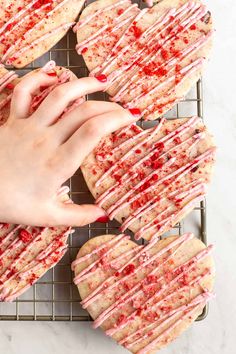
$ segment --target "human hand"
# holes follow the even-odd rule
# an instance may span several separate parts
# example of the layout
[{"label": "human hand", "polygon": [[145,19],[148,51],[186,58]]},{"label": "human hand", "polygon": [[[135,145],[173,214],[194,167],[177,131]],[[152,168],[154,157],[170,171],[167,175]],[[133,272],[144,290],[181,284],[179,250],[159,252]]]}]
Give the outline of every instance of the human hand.
[{"label": "human hand", "polygon": [[92,222],[106,214],[102,209],[94,205],[78,205],[64,202],[62,195],[64,190],[64,197],[67,190],[61,187],[63,183],[73,175],[85,158],[98,143],[102,137],[122,127],[132,123],[139,118],[118,105],[113,103],[94,101],[87,101],[67,113],[62,119],[58,120],[63,112],[71,103],[84,95],[105,89],[107,82],[102,82],[97,78],[84,78],[75,80],[56,87],[41,104],[33,114],[29,116],[30,106],[33,94],[42,86],[54,85],[57,81],[57,77],[49,76],[45,73],[40,72],[27,76],[14,88],[9,119],[0,129],[0,163],[1,167],[0,182],[0,193],[1,197],[0,210],[0,218],[1,222],[41,226],[55,226],[59,225],[80,226]]}]

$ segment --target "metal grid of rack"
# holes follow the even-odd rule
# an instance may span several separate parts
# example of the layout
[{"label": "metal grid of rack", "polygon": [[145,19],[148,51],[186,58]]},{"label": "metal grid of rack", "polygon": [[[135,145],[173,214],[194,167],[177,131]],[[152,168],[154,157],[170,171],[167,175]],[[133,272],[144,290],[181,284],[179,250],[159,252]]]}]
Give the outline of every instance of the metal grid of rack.
[{"label": "metal grid of rack", "polygon": [[[93,223],[87,226],[76,229],[75,233],[68,238],[69,250],[56,267],[50,270],[35,284],[25,293],[12,303],[0,303],[0,320],[26,320],[49,321],[87,321],[91,320],[86,311],[81,308],[79,294],[77,288],[73,283],[73,275],[70,269],[71,262],[74,260],[79,249],[86,241],[92,237],[104,234],[114,233],[118,233],[119,224],[114,220],[106,224]],[[88,74],[86,67],[82,58],[78,56],[75,50],[76,38],[71,30],[58,44],[41,58],[37,60],[25,69],[20,70],[19,74],[22,75],[36,68],[40,67],[49,60],[55,60],[57,65],[66,67],[75,73],[78,77],[82,77]],[[179,118],[193,115],[197,115],[203,118],[203,105],[202,82],[200,79],[189,93],[186,98],[165,115],[169,119]],[[185,231],[191,231],[206,244],[206,201],[204,200],[192,211],[188,217],[174,227],[166,236],[170,234],[175,234],[179,235]],[[71,192],[71,197],[74,202],[79,203],[88,203],[94,201],[88,190],[80,171],[78,171],[68,182]],[[107,100],[108,98],[105,93],[97,93],[88,96],[87,99],[98,99]],[[207,306],[206,306],[197,320],[201,320],[205,318],[207,314]],[[145,128],[144,122],[139,123]]]}]

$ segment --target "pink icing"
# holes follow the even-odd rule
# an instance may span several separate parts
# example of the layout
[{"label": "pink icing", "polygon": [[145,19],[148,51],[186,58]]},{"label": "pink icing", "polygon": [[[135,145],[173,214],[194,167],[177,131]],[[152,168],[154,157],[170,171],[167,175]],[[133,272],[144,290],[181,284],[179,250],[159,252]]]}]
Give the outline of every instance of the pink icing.
[{"label": "pink icing", "polygon": [[[82,302],[83,307],[86,308],[93,303],[99,298],[108,295],[111,290],[116,288],[119,289],[119,285],[130,280],[130,278],[135,279],[137,272],[147,268],[151,264],[151,272],[145,273],[145,277],[131,286],[130,290],[119,296],[118,300],[114,299],[114,303],[100,313],[94,322],[93,327],[97,327],[113,315],[126,304],[133,302],[142,294],[143,290],[142,284],[145,284],[146,276],[153,275],[159,270],[159,266],[154,262],[167,253],[167,255],[162,261],[162,265],[169,261],[185,242],[193,238],[193,234],[186,234],[176,239],[152,256],[148,256],[147,251],[157,243],[153,241],[139,250],[132,258],[121,265],[119,271],[121,278],[111,275],[92,291]],[[197,275],[186,284],[176,288],[171,292],[167,290],[178,283],[184,274],[190,274],[193,268],[202,260],[210,254],[213,246],[208,246],[183,263],[173,268],[171,271],[173,278],[166,283],[165,275],[161,275],[157,280],[157,284],[162,284],[160,289],[150,296],[146,293],[142,306],[144,315],[150,311],[154,311],[172,297],[183,291],[187,291],[192,287],[199,286],[203,278],[211,274],[210,269],[206,268],[202,273]],[[178,321],[184,320],[186,312],[194,310],[199,306],[203,306],[213,295],[207,289],[203,289],[203,293],[197,295],[187,303],[178,306],[162,313],[157,322],[153,319],[131,334],[122,338],[119,343],[129,348],[131,348],[149,335],[149,331],[155,335],[164,325],[167,331],[172,329],[172,325],[168,326],[171,321],[171,324],[176,317]],[[138,314],[138,310],[134,308],[134,311],[127,316],[126,321],[117,324],[106,331],[106,335],[114,335],[117,331],[121,330],[132,322]],[[135,260],[139,259],[139,264],[131,274],[122,274],[122,270]],[[99,253],[98,248],[93,250],[93,254],[98,256],[97,262],[103,257]],[[140,260],[141,255],[145,255],[146,259],[142,263]],[[123,254],[127,256],[132,254],[131,249]],[[122,258],[122,254],[116,258],[118,259],[112,260],[113,263]],[[152,346],[153,340],[148,345],[149,351]],[[107,267],[111,266],[110,260],[106,266]],[[137,250],[141,246],[136,246]],[[89,270],[89,265],[85,269]],[[83,258],[84,262],[88,259]]]},{"label": "pink icing", "polygon": [[125,4],[129,4],[130,6],[131,2],[128,0],[121,0],[115,3],[116,4],[109,5],[103,8],[98,10],[94,13],[90,15],[89,15],[84,19],[79,21],[73,29],[74,32],[78,31],[79,29],[88,23],[96,17],[103,13],[104,11],[108,11],[120,6],[121,5]]},{"label": "pink icing", "polygon": [[[172,248],[183,242],[184,242],[188,239],[190,239],[194,236],[191,234],[186,234],[176,240],[175,240],[168,245],[160,251],[155,255],[154,255],[151,261],[150,260],[149,256],[145,262],[139,265],[135,272],[136,273],[141,269],[143,269],[146,265],[150,264],[150,262],[156,258],[159,257]],[[141,248],[139,252],[121,268],[120,272],[122,272],[125,267],[129,264],[136,260],[142,255],[148,253],[146,252],[156,244],[152,241],[143,248]],[[129,279],[132,275],[133,274],[125,276],[124,276],[118,281],[117,281],[104,289],[104,292],[106,292],[112,289],[125,280]],[[102,292],[97,295],[98,296],[92,297],[89,294],[89,301],[86,297],[82,302],[83,308],[85,308],[88,306],[93,302],[100,296],[104,293],[103,292]]]},{"label": "pink icing", "polygon": [[70,22],[70,23],[61,24],[61,25],[51,30],[39,38],[35,40],[30,44],[25,46],[19,50],[13,53],[11,53],[11,56],[6,60],[6,64],[8,65],[12,65],[10,64],[17,59],[28,50],[32,49],[35,46],[44,41],[48,38],[58,33],[59,32],[67,30],[71,27],[73,26],[74,22]]}]

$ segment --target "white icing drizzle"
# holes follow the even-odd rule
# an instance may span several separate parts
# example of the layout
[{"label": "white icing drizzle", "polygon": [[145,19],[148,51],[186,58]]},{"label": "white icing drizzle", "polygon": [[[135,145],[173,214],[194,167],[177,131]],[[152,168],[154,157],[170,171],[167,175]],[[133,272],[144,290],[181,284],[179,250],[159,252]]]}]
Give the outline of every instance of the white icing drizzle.
[{"label": "white icing drizzle", "polygon": [[[179,137],[183,134],[191,127],[195,124],[197,123],[198,118],[196,117],[192,117],[185,123],[178,128],[157,141],[152,147],[150,152],[136,162],[134,164],[130,170],[131,171],[139,167],[150,158],[157,152],[160,151],[155,146],[159,143],[168,143],[172,142],[174,138]],[[96,203],[101,207],[103,203],[121,188],[121,184],[117,183],[114,183],[116,184],[112,186],[103,193],[97,198]],[[126,172],[121,178],[120,182],[122,182],[122,184],[127,183],[135,176],[130,175],[130,173]],[[164,157],[173,150],[177,148],[175,146],[173,149],[169,149],[168,151],[164,153],[159,156],[159,159]],[[166,121],[162,120],[161,121],[162,124]],[[181,144],[178,145],[180,146],[185,143],[184,142]],[[136,150],[136,148],[132,151]]]},{"label": "white icing drizzle", "polygon": [[[96,203],[101,207],[114,196],[116,200],[106,208],[110,219],[114,218],[116,214],[125,208],[131,206],[134,210],[123,222],[121,226],[122,232],[139,218],[142,217],[142,228],[137,230],[136,237],[139,238],[153,230],[157,229],[153,236],[157,236],[168,227],[175,224],[175,220],[192,208],[195,202],[202,200],[206,192],[206,186],[199,176],[198,179],[200,183],[196,189],[193,184],[197,183],[196,179],[187,183],[182,198],[173,198],[176,192],[180,193],[183,186],[178,185],[185,176],[188,176],[194,179],[194,175],[191,177],[190,172],[209,159],[213,159],[215,152],[215,147],[210,148],[202,153],[192,153],[193,149],[207,134],[203,131],[188,132],[197,124],[201,122],[199,117],[192,117],[183,124],[171,131],[167,131],[165,135],[160,131],[161,137],[152,143],[151,139],[155,136],[155,128],[150,128],[147,133],[138,129],[132,133],[132,129],[126,131],[127,135],[126,140],[116,144],[114,148],[110,147],[110,152],[105,154],[97,148],[95,155],[98,161],[104,161],[109,160],[112,156],[112,165],[110,164],[107,170],[103,172],[95,183],[95,186],[104,186],[102,182],[108,178],[113,178],[114,180],[97,198]],[[151,211],[156,207],[159,209],[163,202],[167,203],[167,208],[166,212],[160,215],[156,215],[152,222],[147,224],[143,215]],[[177,158],[182,152],[188,157],[188,161],[181,164],[175,164]],[[146,166],[150,166],[154,158],[156,164],[149,169],[143,171],[144,176],[139,177],[139,171]],[[158,134],[158,127],[162,127],[164,120],[160,122],[156,131]],[[141,205],[135,204],[136,200],[142,200]],[[180,138],[185,134],[187,135],[181,141]],[[142,154],[140,156],[135,153],[137,151]],[[130,160],[132,156],[135,156],[135,160]],[[168,208],[168,205],[172,205],[172,208]],[[169,146],[170,142],[175,145]],[[173,188],[174,192],[170,190]]]},{"label": "white icing drizzle", "polygon": [[[120,160],[109,168],[98,180],[95,185],[97,187],[100,185],[103,180],[109,176],[114,169],[122,162],[126,159],[131,156],[135,148],[135,150],[141,147],[142,147],[143,144],[146,143],[152,139],[160,130],[165,120],[163,118],[158,125],[151,130],[149,130],[149,132],[148,136],[144,138],[144,139],[129,150],[126,152]],[[131,137],[128,141],[128,142],[132,142],[132,138]]]},{"label": "white icing drizzle", "polygon": [[17,51],[10,56],[6,61],[7,66],[8,65],[12,65],[10,64],[17,59],[28,50],[32,48],[42,42],[46,39],[58,33],[59,32],[67,30],[73,26],[74,24],[74,22],[69,22],[71,23],[65,23],[49,31],[45,34],[43,35],[39,38],[31,42],[30,44],[26,45],[18,51]]},{"label": "white icing drizzle", "polygon": [[[132,18],[133,20],[134,15],[130,15],[129,17],[124,19],[120,21],[120,18],[123,17],[124,13],[121,13],[123,14],[119,16],[114,20],[117,24],[118,21],[118,24],[114,25],[111,30],[109,24],[106,24],[102,27],[96,32],[87,39],[84,40],[76,45],[76,50],[78,54],[82,54],[84,49],[96,43],[98,38],[100,37],[100,35],[107,31],[109,29],[110,29],[109,33],[104,34],[103,36],[103,40],[110,37],[111,33],[113,33],[120,29],[122,27],[129,23]],[[137,7],[137,4],[134,4],[128,8],[130,10]]]},{"label": "white icing drizzle", "polygon": [[[207,159],[214,156],[215,148],[209,148],[206,152],[200,155],[195,158],[190,162],[187,163],[183,166],[174,171],[175,172],[170,173],[161,179],[154,183],[144,191],[137,194],[132,197],[128,200],[123,203],[120,204],[119,201],[114,203],[112,212],[109,216],[111,220],[119,211],[128,206],[138,199],[140,197],[146,194],[146,193],[155,191],[156,187],[165,181],[166,181],[176,176],[179,179],[185,175],[192,169],[196,167]],[[129,196],[132,195],[131,193]]]},{"label": "white icing drizzle", "polygon": [[[165,330],[153,340],[153,341],[137,352],[137,354],[148,354],[154,347],[155,349],[156,344],[161,341],[161,339],[165,337],[167,335],[186,319],[191,317],[195,312],[199,306],[200,305],[204,305],[212,296],[211,294],[207,292],[208,293],[203,294],[201,298],[200,297],[201,301],[195,305],[194,305],[192,309],[190,305],[190,311],[187,311],[178,319]],[[171,318],[175,317],[175,314],[171,315],[174,316]],[[167,319],[166,322],[168,321],[169,322]]]},{"label": "white icing drizzle", "polygon": [[[4,260],[10,257],[10,263],[5,270],[1,273],[0,280],[0,299],[3,301],[11,301],[25,291],[30,286],[50,267],[56,264],[60,258],[62,258],[66,251],[67,247],[66,243],[68,234],[70,232],[70,228],[59,233],[56,233],[52,240],[44,249],[40,249],[38,254],[33,259],[31,253],[39,243],[46,236],[45,232],[54,232],[49,228],[35,228],[32,234],[29,226],[22,230],[22,225],[17,225],[9,232],[5,234],[3,233],[0,240],[0,246],[3,251],[1,254],[0,261],[4,264]],[[30,237],[29,240],[25,239],[24,242],[20,232],[28,232]],[[11,288],[8,283],[14,280],[19,284],[15,288]],[[27,259],[28,255],[31,255],[31,259]],[[3,228],[1,228],[2,233]]]},{"label": "white icing drizzle", "polygon": [[52,4],[48,3],[36,9],[31,12],[27,15],[23,17],[22,17],[20,21],[15,23],[16,24],[12,25],[11,29],[4,31],[0,37],[0,41],[5,38],[9,38],[10,34],[19,28],[20,29],[23,24],[24,26],[24,23],[35,15],[36,15],[42,11],[43,10],[44,10]]},{"label": "white icing drizzle", "polygon": [[[120,297],[121,298],[101,313],[96,319],[93,324],[93,327],[96,328],[102,324],[108,318],[119,308],[123,307],[123,305],[133,300],[137,297],[137,296],[142,290],[138,291],[140,292],[133,293],[139,288],[139,284],[138,284],[122,296]],[[188,269],[191,269],[195,263],[196,262],[197,262],[204,257],[208,255],[211,250],[211,248],[207,248],[197,254],[197,256],[192,257],[189,261],[184,264],[184,265],[189,264],[190,261],[194,264],[189,266]],[[179,274],[177,277],[173,279],[175,283],[180,277],[180,275]],[[162,289],[164,288],[165,289],[169,286],[171,282],[169,284],[165,285]],[[159,296],[160,295],[160,291],[153,295],[156,297],[159,292]],[[148,299],[152,299],[152,297]]]},{"label": "white icing drizzle", "polygon": [[[152,332],[154,334],[157,332],[167,324],[171,322],[172,320],[178,316],[180,312],[183,312],[184,314],[180,316],[178,324],[179,323],[185,318],[186,311],[189,315],[190,311],[193,312],[201,305],[201,309],[206,303],[206,302],[210,300],[213,296],[214,295],[209,292],[205,292],[205,293],[199,295],[195,297],[195,298],[185,305],[180,306],[175,310],[171,311],[168,317],[160,323],[160,325],[153,329]],[[136,341],[126,346],[128,348],[129,348],[141,341],[139,340]],[[163,332],[160,336],[156,337],[156,340],[161,337],[163,334]],[[168,330],[173,327],[169,326]],[[147,335],[143,337],[146,339]]]},{"label": "white icing drizzle", "polygon": [[[88,277],[92,275],[93,271],[95,271],[96,270],[100,260],[96,260],[89,265],[90,266],[86,268],[77,276],[73,279],[73,280],[76,285],[88,278]],[[113,245],[105,252],[104,251],[103,257],[105,257],[109,255],[113,250],[115,248],[121,244],[124,240],[126,240],[130,239],[130,237],[126,235],[122,235],[122,237]]]},{"label": "white icing drizzle", "polygon": [[86,261],[94,255],[96,255],[105,249],[109,246],[111,246],[115,243],[119,241],[119,240],[124,238],[124,234],[121,234],[116,237],[116,238],[109,240],[105,242],[100,246],[96,248],[95,249],[84,256],[83,257],[79,257],[75,260],[72,262],[71,267],[72,271],[74,271],[76,266],[82,262]]},{"label": "white icing drizzle", "polygon": [[[156,259],[161,256],[172,248],[180,244],[181,244],[187,240],[192,238],[194,236],[191,234],[186,234],[181,237],[173,241],[168,245],[166,247],[162,249],[150,259],[148,256],[148,258],[144,263],[140,264],[138,268],[136,268],[135,273],[129,274],[116,281],[115,283],[110,285],[111,286],[106,286],[104,290],[96,295],[91,297],[91,294],[81,302],[83,308],[87,308],[92,302],[96,301],[98,297],[102,295],[104,292],[108,292],[115,287],[116,287],[125,280],[131,278],[133,274],[136,274],[139,270],[143,268],[149,264],[155,259]],[[141,248],[139,252],[121,268],[120,272],[122,272],[125,267],[130,264],[136,260],[142,255],[148,253],[146,252],[156,244],[152,241],[143,248]]]},{"label": "white icing drizzle", "polygon": [[78,21],[76,25],[74,26],[73,30],[74,32],[78,31],[82,27],[88,23],[96,17],[105,11],[113,10],[114,8],[118,7],[123,4],[129,4],[131,7],[131,2],[128,0],[121,0],[113,4],[109,5],[101,9],[99,9],[90,15],[88,15],[85,19]]},{"label": "white icing drizzle", "polygon": [[[199,284],[200,281],[211,274],[210,270],[206,270],[208,271],[205,271],[201,274],[190,281],[188,285],[184,285],[176,288],[173,292],[168,293],[163,297],[152,305],[146,309],[142,309],[142,315],[150,312],[154,309],[159,306],[163,303],[165,304],[165,302],[185,290],[189,290],[189,287],[194,287],[194,286]],[[114,335],[115,333],[124,328],[129,324],[136,318],[137,314],[137,310],[136,310],[130,314],[127,318],[126,322],[122,324],[122,322],[120,325],[116,325],[113,327],[107,330],[105,333],[110,336]],[[150,324],[144,327],[142,327],[142,330],[139,329],[131,334],[127,336],[126,336],[121,340],[118,343],[122,345],[127,342],[127,341],[136,337],[145,338],[141,333],[145,330],[155,325],[156,323],[150,323]],[[167,313],[166,317],[167,317],[171,314]],[[158,318],[158,323],[160,319],[161,318]]]},{"label": "white icing drizzle", "polygon": [[[133,333],[125,336],[118,342],[129,349],[141,341],[150,336],[151,340],[147,345],[149,350],[154,347],[152,343],[157,341],[164,332],[159,332],[163,328],[169,333],[172,329],[174,324],[175,326],[185,319],[185,313],[193,313],[198,307],[202,308],[205,304],[213,295],[206,289],[202,289],[201,282],[204,278],[211,275],[211,270],[206,268],[200,273],[190,279],[187,283],[181,283],[181,279],[188,274],[190,275],[197,264],[211,253],[213,246],[208,246],[181,264],[171,269],[172,279],[165,278],[165,273],[155,280],[155,284],[162,286],[150,295],[146,292],[141,304],[142,311],[142,315],[148,314],[153,311],[161,311],[157,321],[152,320],[144,321],[142,327],[138,327]],[[118,300],[114,299],[114,303],[109,306],[105,309],[101,308],[101,312],[94,322],[93,327],[98,327],[126,304],[133,302],[143,293],[143,288],[142,284],[145,284],[145,278],[151,275],[154,276],[159,269],[159,265],[155,264],[154,260],[156,260],[167,253],[167,257],[162,260],[162,267],[177,252],[184,243],[193,238],[193,234],[186,234],[174,240],[143,262],[136,266],[134,271],[129,275],[122,274],[122,270],[128,265],[132,264],[134,259],[139,260],[141,255],[147,255],[147,250],[154,246],[157,242],[152,242],[143,248],[132,258],[121,267],[120,273],[121,279],[108,274],[108,278],[103,281],[82,301],[83,308],[87,307],[103,296],[104,297],[109,294],[111,290],[136,277],[137,271],[147,270],[148,263],[151,267],[151,272],[145,272],[144,277],[136,283],[131,286],[131,289],[119,295]],[[166,301],[171,299],[184,291],[188,291],[195,287],[204,293],[197,294],[187,302],[162,312],[161,305],[165,305]],[[139,315],[138,310],[135,306],[133,312],[129,313],[125,321],[114,325],[106,331],[107,335],[111,336],[125,327],[129,325],[132,327],[132,321]],[[131,250],[127,250],[124,254],[130,254]],[[116,258],[122,260],[122,254]],[[108,262],[105,269],[112,264]],[[97,247],[93,252],[96,252]],[[171,250],[175,247],[174,251]]]},{"label": "white icing drizzle", "polygon": [[[126,108],[130,108],[139,106],[143,101],[144,100],[148,98],[153,94],[158,92],[159,91],[165,86],[170,83],[171,85],[173,82],[173,85],[176,89],[175,79],[176,81],[176,76],[175,74],[171,76],[150,88],[150,92],[143,94],[143,93],[139,95],[132,100],[128,103],[123,106]],[[198,58],[193,62],[186,66],[182,69],[180,70],[180,74],[184,74],[183,78],[185,78],[186,80],[186,76],[189,76],[200,67],[201,67],[204,61],[204,59],[202,58]]]},{"label": "white icing drizzle", "polygon": [[6,22],[0,29],[0,34],[4,32],[10,23],[11,24],[15,21],[22,16],[29,10],[33,7],[33,5],[39,0],[34,0],[30,2],[22,9]]},{"label": "white icing drizzle", "polygon": [[[194,55],[198,51],[207,44],[212,35],[213,31],[204,32],[198,33],[200,37],[180,51],[177,58],[171,52],[169,58],[163,62],[156,70],[162,68],[167,70],[166,74],[160,74],[160,81],[155,77],[151,77],[143,72],[144,66],[148,67],[151,62],[159,58],[162,54],[162,50],[167,48],[178,39],[178,35],[182,34],[202,19],[207,12],[207,8],[198,2],[188,1],[177,8],[173,8],[168,10],[157,18],[155,22],[148,27],[137,37],[132,34],[132,26],[137,24],[142,16],[150,10],[147,9],[141,10],[132,21],[113,46],[108,54],[101,64],[94,68],[90,73],[91,77],[97,74],[104,74],[108,76],[109,82],[107,89],[114,87],[116,93],[111,100],[117,102],[119,101],[123,103],[125,108],[129,108],[141,106],[146,119],[153,118],[150,111],[152,109],[156,109],[160,115],[164,109],[177,102],[182,98],[176,91],[177,87],[183,84],[186,79],[191,77],[199,72],[204,62],[204,57],[198,58],[192,63],[189,57]],[[103,32],[108,29],[103,26],[89,36],[77,45],[77,49],[81,50],[96,43],[103,38]],[[99,14],[103,13],[104,9],[99,10],[90,15],[82,21],[81,25],[88,24],[91,19],[95,21],[95,17]],[[119,17],[114,17],[111,29],[112,28],[116,29]],[[151,103],[150,100],[159,92],[161,96],[156,102]],[[176,73],[175,70],[177,64],[182,66]],[[183,61],[189,58],[188,63],[183,66]],[[173,97],[168,101],[165,100],[166,96]],[[147,87],[142,88],[145,83]],[[116,83],[116,87],[112,85]]]},{"label": "white icing drizzle", "polygon": [[[66,30],[74,25],[74,22],[72,23],[61,24],[61,25],[52,29],[40,37],[35,40],[30,44],[28,44],[21,46],[22,38],[25,40],[30,37],[31,33],[35,32],[39,29],[41,29],[44,24],[45,20],[51,16],[66,4],[70,0],[64,0],[58,3],[57,1],[53,1],[47,4],[43,4],[40,8],[32,11],[31,10],[32,6],[39,0],[34,0],[28,4],[20,11],[11,18],[8,22],[4,24],[2,28],[0,28],[0,35],[6,29],[9,24],[14,23],[17,19],[22,18],[21,20],[12,27],[12,31],[17,29],[19,25],[24,26],[24,22],[33,15],[41,12],[47,9],[48,5],[56,5],[52,10],[48,11],[42,19],[36,23],[29,29],[24,33],[23,37],[19,38],[16,42],[11,44],[2,57],[1,61],[7,64],[11,65],[12,62],[22,54],[33,46],[40,43],[49,37],[63,30]],[[13,52],[17,46],[20,46],[20,49]],[[27,16],[21,17],[28,12],[31,11]],[[11,33],[3,33],[9,35]]]}]

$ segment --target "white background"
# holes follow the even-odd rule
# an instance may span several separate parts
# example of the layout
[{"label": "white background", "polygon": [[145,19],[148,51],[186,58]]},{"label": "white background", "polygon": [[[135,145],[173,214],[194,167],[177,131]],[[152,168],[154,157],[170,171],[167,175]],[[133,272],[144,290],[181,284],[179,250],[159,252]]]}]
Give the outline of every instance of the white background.
[{"label": "white background", "polygon": [[[235,346],[236,330],[236,203],[236,113],[236,92],[235,88],[236,78],[236,2],[232,0],[222,1],[207,1],[215,20],[216,31],[213,55],[204,75],[204,91],[205,103],[204,116],[209,128],[215,136],[218,148],[217,159],[217,164],[213,181],[208,194],[208,242],[215,243],[215,256],[217,271],[217,275],[215,291],[217,295],[216,299],[211,302],[209,315],[204,321],[196,323],[176,341],[160,353],[165,354],[232,354],[236,352]],[[92,330],[89,323],[58,323],[6,322],[0,322],[0,354],[7,354],[76,354],[80,353],[87,354],[120,354],[128,352],[103,335],[100,330],[96,331]]]}]

